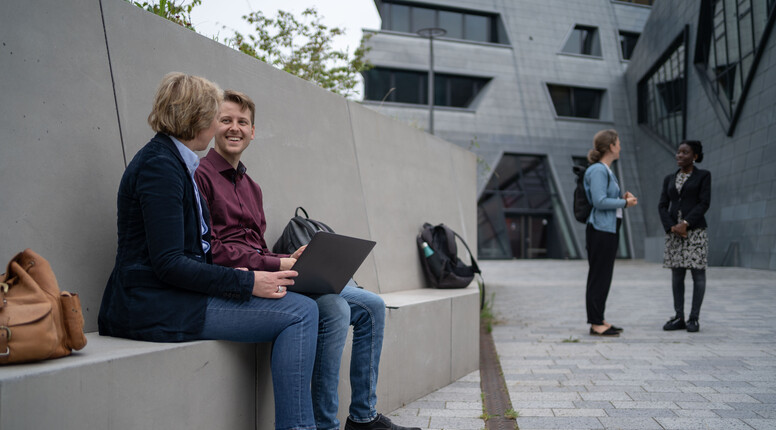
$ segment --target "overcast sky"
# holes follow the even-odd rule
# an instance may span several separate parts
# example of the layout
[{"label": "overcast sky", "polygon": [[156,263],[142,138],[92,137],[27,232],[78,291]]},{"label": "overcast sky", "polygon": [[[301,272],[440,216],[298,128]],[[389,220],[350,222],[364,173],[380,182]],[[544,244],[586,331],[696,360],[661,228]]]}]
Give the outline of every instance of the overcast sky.
[{"label": "overcast sky", "polygon": [[336,49],[348,49],[351,53],[359,44],[363,28],[372,29],[379,29],[380,21],[375,4],[373,0],[203,0],[201,5],[195,7],[192,13],[192,24],[200,34],[211,36],[220,34],[219,41],[225,36],[230,36],[232,32],[221,29],[225,25],[230,28],[235,28],[243,34],[252,33],[252,28],[242,20],[241,16],[246,15],[253,11],[259,10],[269,17],[275,17],[278,9],[291,12],[298,17],[305,8],[314,6],[323,18],[323,23],[330,27],[341,27],[346,30],[346,34],[334,41]]}]

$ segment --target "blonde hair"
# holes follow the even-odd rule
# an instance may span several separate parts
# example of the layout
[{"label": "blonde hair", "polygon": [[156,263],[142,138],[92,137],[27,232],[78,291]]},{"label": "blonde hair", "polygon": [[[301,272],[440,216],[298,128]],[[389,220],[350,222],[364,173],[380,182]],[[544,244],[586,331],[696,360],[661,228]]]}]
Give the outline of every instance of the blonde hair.
[{"label": "blonde hair", "polygon": [[243,93],[237,91],[231,90],[224,90],[223,100],[224,102],[228,101],[236,104],[240,106],[241,111],[248,109],[250,113],[251,125],[255,125],[255,104],[250,97]]},{"label": "blonde hair", "polygon": [[587,158],[590,163],[595,163],[601,160],[605,153],[610,151],[610,145],[615,145],[618,138],[617,130],[612,129],[608,129],[606,130],[602,130],[596,133],[593,139],[593,148],[587,153]]},{"label": "blonde hair", "polygon": [[171,72],[164,76],[155,94],[152,110],[148,117],[148,123],[154,131],[167,134],[183,141],[193,140],[199,132],[209,127],[218,113],[223,94],[221,90],[217,85],[202,77],[189,75],[177,72]]}]

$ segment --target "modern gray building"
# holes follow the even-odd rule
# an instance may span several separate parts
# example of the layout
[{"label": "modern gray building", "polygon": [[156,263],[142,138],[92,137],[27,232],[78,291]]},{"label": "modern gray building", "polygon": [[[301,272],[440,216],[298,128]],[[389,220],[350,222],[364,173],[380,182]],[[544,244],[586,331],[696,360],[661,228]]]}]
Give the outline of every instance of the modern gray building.
[{"label": "modern gray building", "polygon": [[[774,0],[655,0],[627,1],[613,0],[375,0],[383,21],[381,30],[371,30],[369,58],[375,67],[365,74],[364,105],[428,131],[433,123],[434,134],[478,153],[478,249],[480,258],[584,258],[584,226],[573,219],[574,164],[583,164],[596,131],[614,127],[620,134],[624,152],[614,168],[622,187],[640,197],[640,205],[626,211],[619,256],[662,258],[663,232],[656,211],[663,176],[677,169],[672,155],[683,138],[703,140],[708,154],[703,166],[713,172],[713,202],[709,213],[711,245],[710,265],[727,264],[776,269],[776,230],[776,193],[776,132],[774,124],[776,74],[772,36]],[[433,63],[433,105],[429,105],[429,69]],[[445,34],[429,39],[427,28],[442,28]],[[753,170],[743,179],[743,168]]]}]

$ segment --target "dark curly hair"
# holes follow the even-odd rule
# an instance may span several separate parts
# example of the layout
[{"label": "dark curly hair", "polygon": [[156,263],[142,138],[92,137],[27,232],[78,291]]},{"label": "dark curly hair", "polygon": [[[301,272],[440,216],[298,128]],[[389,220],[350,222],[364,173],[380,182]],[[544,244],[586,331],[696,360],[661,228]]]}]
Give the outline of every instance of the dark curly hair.
[{"label": "dark curly hair", "polygon": [[703,151],[702,142],[695,140],[684,140],[680,143],[680,147],[683,144],[689,146],[693,153],[693,154],[697,155],[696,163],[702,162],[703,158]]}]

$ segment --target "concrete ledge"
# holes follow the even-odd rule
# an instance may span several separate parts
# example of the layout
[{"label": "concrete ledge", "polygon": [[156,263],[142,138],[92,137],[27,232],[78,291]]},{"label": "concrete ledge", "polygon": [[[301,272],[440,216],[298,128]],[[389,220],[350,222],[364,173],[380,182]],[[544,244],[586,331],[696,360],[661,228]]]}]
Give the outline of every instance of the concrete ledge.
[{"label": "concrete ledge", "polygon": [[[262,363],[262,356],[269,352],[269,346],[215,341],[206,341],[171,344],[148,343],[100,336],[90,332],[87,347],[71,356],[37,363],[7,366],[0,369],[0,429],[140,429],[163,428],[212,429],[221,428],[244,429],[253,428],[256,419],[257,381],[256,363]],[[272,387],[264,380],[258,391]]]},{"label": "concrete ledge", "polygon": [[[0,367],[0,429],[144,429],[155,428],[218,429],[266,429],[274,426],[274,406],[269,366],[270,344],[243,344],[221,341],[200,341],[181,343],[151,343],[102,336],[89,332],[87,348],[67,357],[35,363]],[[417,289],[381,295],[388,308],[378,391],[379,411],[392,411],[475,370],[478,362],[477,349],[464,350],[457,345],[476,344],[478,337],[478,289],[474,287],[453,290]],[[340,373],[340,418],[344,423],[350,398],[349,376],[350,338]],[[452,356],[451,351],[463,352]]]}]

